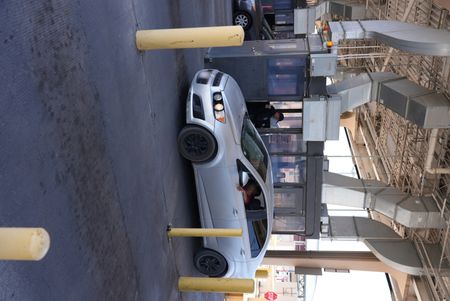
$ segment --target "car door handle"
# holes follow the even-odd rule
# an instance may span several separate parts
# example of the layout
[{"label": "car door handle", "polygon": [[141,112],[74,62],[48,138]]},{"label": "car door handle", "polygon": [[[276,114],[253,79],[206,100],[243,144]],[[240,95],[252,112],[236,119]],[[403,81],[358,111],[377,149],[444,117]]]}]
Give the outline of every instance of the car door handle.
[{"label": "car door handle", "polygon": [[243,256],[245,256],[245,250],[242,248],[241,247],[240,254]]},{"label": "car door handle", "polygon": [[238,210],[235,208],[233,208],[233,214],[234,216],[238,216]]}]

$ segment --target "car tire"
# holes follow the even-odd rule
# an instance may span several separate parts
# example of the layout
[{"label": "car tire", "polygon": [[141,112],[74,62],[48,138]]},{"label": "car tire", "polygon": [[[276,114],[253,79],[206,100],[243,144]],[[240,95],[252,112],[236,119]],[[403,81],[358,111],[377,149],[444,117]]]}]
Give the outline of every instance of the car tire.
[{"label": "car tire", "polygon": [[201,249],[195,254],[194,259],[194,265],[197,270],[201,273],[210,277],[221,277],[225,275],[228,269],[228,265],[226,260],[223,255],[215,251],[208,249]]},{"label": "car tire", "polygon": [[246,12],[242,11],[238,11],[233,14],[233,24],[242,26],[244,30],[249,30],[252,24],[252,19],[250,15]]},{"label": "car tire", "polygon": [[217,143],[213,135],[206,129],[199,126],[188,125],[182,129],[178,136],[178,148],[181,155],[186,159],[192,161],[190,162],[199,163],[208,162],[214,158],[217,152]]}]

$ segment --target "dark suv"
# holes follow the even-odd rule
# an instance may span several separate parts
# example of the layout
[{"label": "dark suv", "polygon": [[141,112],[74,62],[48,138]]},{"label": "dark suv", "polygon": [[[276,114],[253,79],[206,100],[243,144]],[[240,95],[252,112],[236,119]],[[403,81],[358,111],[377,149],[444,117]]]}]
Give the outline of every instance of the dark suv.
[{"label": "dark suv", "polygon": [[263,23],[263,12],[261,2],[261,0],[233,0],[233,24],[242,26],[245,31],[245,39],[250,39],[252,40],[260,38],[261,30]]}]

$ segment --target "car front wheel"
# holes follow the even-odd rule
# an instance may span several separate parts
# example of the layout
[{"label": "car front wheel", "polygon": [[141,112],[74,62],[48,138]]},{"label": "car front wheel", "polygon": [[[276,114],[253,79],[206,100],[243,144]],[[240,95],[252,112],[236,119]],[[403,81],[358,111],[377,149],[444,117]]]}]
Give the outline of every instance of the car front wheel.
[{"label": "car front wheel", "polygon": [[233,15],[233,24],[236,25],[240,25],[244,30],[248,30],[251,27],[252,21],[251,17],[248,13],[241,11],[237,12]]},{"label": "car front wheel", "polygon": [[178,137],[178,146],[180,154],[186,159],[196,163],[207,162],[214,158],[217,151],[217,143],[214,137],[208,130],[198,126],[188,125],[181,130]]},{"label": "car front wheel", "polygon": [[202,249],[198,252],[197,252],[194,258],[194,264],[197,270],[202,273],[210,277],[220,277],[225,275],[227,271],[228,267],[226,259],[219,253],[215,251],[207,249]]}]

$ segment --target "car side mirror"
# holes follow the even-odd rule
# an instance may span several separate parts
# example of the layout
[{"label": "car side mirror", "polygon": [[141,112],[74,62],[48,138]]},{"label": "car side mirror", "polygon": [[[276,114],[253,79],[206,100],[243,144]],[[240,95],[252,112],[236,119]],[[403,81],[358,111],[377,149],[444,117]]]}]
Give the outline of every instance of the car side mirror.
[{"label": "car side mirror", "polygon": [[249,178],[249,174],[248,172],[242,171],[240,174],[239,183],[241,187],[244,187],[249,182],[250,176]]}]

